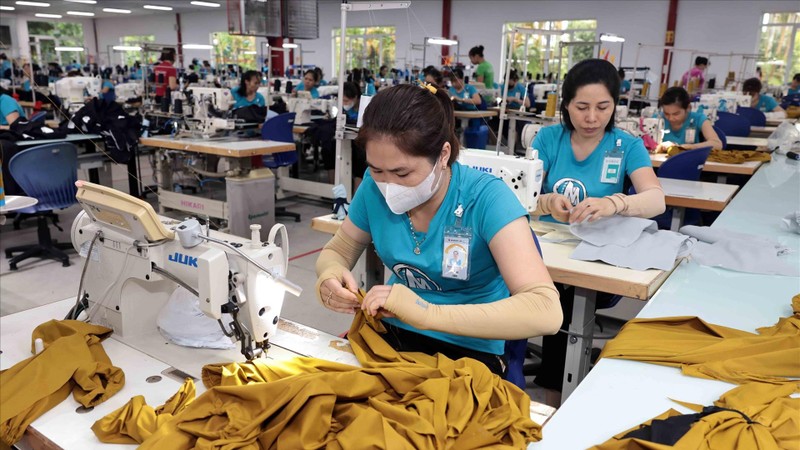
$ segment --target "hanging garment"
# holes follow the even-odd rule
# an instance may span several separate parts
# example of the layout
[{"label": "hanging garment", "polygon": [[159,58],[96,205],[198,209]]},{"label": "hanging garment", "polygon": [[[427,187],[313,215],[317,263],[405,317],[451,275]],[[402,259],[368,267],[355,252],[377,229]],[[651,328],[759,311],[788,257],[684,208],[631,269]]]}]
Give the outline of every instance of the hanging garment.
[{"label": "hanging garment", "polygon": [[[209,390],[186,406],[142,444],[141,449],[238,448],[310,449],[317,448],[431,449],[448,448],[525,448],[529,442],[541,440],[541,428],[529,419],[529,397],[517,387],[493,374],[483,364],[468,358],[453,361],[441,355],[432,356],[420,353],[398,353],[381,338],[382,324],[359,312],[350,328],[349,339],[362,368],[310,358],[296,358],[285,361],[255,361],[205,366],[202,379]],[[128,409],[124,408],[103,419],[107,424],[125,419]],[[129,428],[137,421],[128,421]]]},{"label": "hanging garment", "polygon": [[708,323],[696,317],[672,317],[649,319],[633,319],[623,326],[617,337],[608,342],[601,353],[601,357],[626,359],[679,367],[685,375],[713,379],[739,384],[751,381],[778,384],[797,382],[785,377],[800,377],[800,294],[792,299],[793,316],[782,319],[773,326],[758,329],[758,334]]},{"label": "hanging garment", "polygon": [[800,448],[800,398],[790,398],[791,393],[800,392],[800,386],[796,382],[783,385],[774,385],[759,383],[750,383],[739,386],[725,393],[710,407],[684,402],[676,402],[699,413],[685,415],[671,409],[643,424],[616,435],[604,443],[590,448],[593,450],[624,450],[635,449],[658,450],[672,449],[701,450],[732,449],[787,450]]},{"label": "hanging garment", "polygon": [[36,327],[32,335],[32,354],[35,340],[42,339],[45,349],[38,354],[19,363],[0,373],[0,438],[4,444],[12,445],[20,439],[31,422],[61,402],[72,392],[74,399],[86,408],[104,402],[124,386],[124,374],[121,369],[114,367],[100,343],[112,333],[111,329],[78,321],[68,320],[52,320]]}]

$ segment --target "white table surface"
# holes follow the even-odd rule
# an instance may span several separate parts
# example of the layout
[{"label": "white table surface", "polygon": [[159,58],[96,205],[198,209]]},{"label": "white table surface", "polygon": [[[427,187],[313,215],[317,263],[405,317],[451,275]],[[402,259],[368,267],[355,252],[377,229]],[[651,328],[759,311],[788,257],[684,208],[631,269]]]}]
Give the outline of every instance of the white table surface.
[{"label": "white table surface", "polygon": [[717,202],[725,202],[729,201],[739,187],[734,185],[730,185],[714,183],[663,178],[658,179],[666,196],[680,197]]},{"label": "white table surface", "polygon": [[34,206],[38,203],[38,199],[30,197],[24,196],[9,195],[5,197],[5,205],[0,207],[0,213],[5,213],[14,211]]},{"label": "white table surface", "polygon": [[760,137],[749,137],[731,136],[727,136],[726,139],[728,145],[745,145],[759,147],[766,147],[768,143],[768,139]]},{"label": "white table surface", "polygon": [[154,136],[156,137],[140,138],[140,144],[156,147],[196,152],[236,156],[251,156],[255,154],[266,154],[294,150],[294,143],[279,142],[256,139],[247,139],[229,138],[217,139],[187,138],[174,138],[163,136]]},{"label": "white table surface", "polygon": [[[531,449],[582,449],[601,443],[616,434],[641,423],[671,408],[685,412],[690,412],[669,398],[707,405],[735,386],[729,383],[683,376],[677,368],[617,359],[604,359],[599,362],[543,429],[543,441],[530,445]],[[678,267],[637,317],[697,316],[706,321],[751,332],[759,327],[773,325],[779,318],[791,315],[791,297],[800,291],[800,278],[747,274],[700,266],[692,262],[687,262]],[[800,164],[793,164],[784,158],[768,164],[758,171],[714,223],[713,227],[772,237],[795,251],[786,257],[788,262],[800,266],[800,235],[783,230],[780,219],[790,211],[800,210]]]},{"label": "white table surface", "polygon": [[42,145],[54,143],[69,142],[76,142],[90,140],[97,140],[102,139],[102,136],[95,134],[90,134],[74,133],[72,134],[68,134],[66,137],[57,139],[48,139],[26,140],[16,142],[18,147],[25,147]]},{"label": "white table surface", "polygon": [[[742,174],[751,175],[764,163],[761,161],[746,161],[740,164],[724,163],[712,161],[705,161],[702,171],[708,173],[735,174]],[[653,164],[653,167],[660,167],[665,161],[669,159],[666,153],[660,153],[658,154],[650,154],[650,159]]]}]

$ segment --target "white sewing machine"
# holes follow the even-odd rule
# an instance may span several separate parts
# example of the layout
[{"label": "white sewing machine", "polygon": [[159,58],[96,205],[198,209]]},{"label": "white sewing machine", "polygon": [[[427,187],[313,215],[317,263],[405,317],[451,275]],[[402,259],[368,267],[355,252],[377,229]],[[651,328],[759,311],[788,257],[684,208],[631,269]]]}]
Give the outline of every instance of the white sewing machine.
[{"label": "white sewing machine", "polygon": [[499,178],[509,187],[529,213],[535,212],[543,180],[543,163],[538,157],[538,151],[529,147],[525,157],[497,153],[493,151],[470,149],[461,149],[459,153],[459,162],[482,172],[489,173]]},{"label": "white sewing machine", "polygon": [[60,98],[63,104],[68,110],[73,111],[78,109],[83,106],[86,97],[99,97],[101,91],[102,79],[95,77],[69,77],[55,81],[53,94]]},{"label": "white sewing machine", "polygon": [[535,84],[533,88],[533,94],[535,98],[534,101],[537,102],[547,102],[547,94],[550,92],[554,92],[557,88],[557,84],[543,84]]},{"label": "white sewing machine", "polygon": [[141,82],[128,82],[117,84],[115,87],[116,101],[120,103],[124,103],[128,100],[138,97],[142,97],[143,87]]},{"label": "white sewing machine", "polygon": [[702,94],[699,101],[692,103],[692,111],[697,111],[702,106],[706,115],[713,123],[716,119],[716,115],[717,111],[722,111],[736,114],[738,107],[749,107],[752,99],[749,95],[733,92],[723,91],[711,94]]},{"label": "white sewing machine", "polygon": [[[336,104],[336,100],[326,99],[320,99],[302,98],[299,97],[295,98],[289,98],[287,102],[287,111],[296,113],[295,124],[306,124],[311,122],[311,112],[315,110],[320,111],[325,115],[332,116],[332,109]],[[299,91],[298,96],[302,93],[308,91]]]},{"label": "white sewing machine", "polygon": [[203,87],[198,87],[192,86],[190,90],[193,97],[193,106],[195,118],[201,119],[209,117],[209,104],[218,111],[223,112],[228,112],[235,102],[229,88]]},{"label": "white sewing machine", "polygon": [[[87,260],[82,279],[81,303],[91,321],[112,328],[119,338],[133,338],[155,332],[157,315],[177,287],[181,286],[198,296],[200,308],[205,315],[218,321],[226,335],[239,342],[242,354],[249,359],[266,354],[269,338],[276,333],[285,291],[299,296],[302,289],[284,278],[288,265],[288,239],[284,228],[280,224],[272,228],[268,242],[260,242],[260,225],[251,225],[251,240],[203,229],[195,218],[180,222],[158,217],[148,203],[113,189],[79,180],[77,198],[83,209],[73,223],[71,233],[73,246]],[[233,320],[229,325],[222,322],[222,313],[230,313]],[[280,247],[274,243],[277,231],[281,231]]]}]

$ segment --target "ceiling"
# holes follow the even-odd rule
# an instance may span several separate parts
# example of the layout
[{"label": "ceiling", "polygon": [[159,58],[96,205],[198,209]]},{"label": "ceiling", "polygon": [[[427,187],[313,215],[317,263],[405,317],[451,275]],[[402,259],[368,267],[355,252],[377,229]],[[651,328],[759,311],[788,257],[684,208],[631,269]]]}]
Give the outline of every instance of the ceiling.
[{"label": "ceiling", "polygon": [[[49,3],[50,7],[43,7],[20,5],[16,4],[16,0],[0,0],[0,5],[14,7],[15,11],[0,11],[0,14],[12,14],[16,13],[28,15],[32,15],[36,13],[59,14],[65,19],[73,18],[80,19],[89,19],[93,17],[66,15],[67,11],[91,12],[95,14],[94,18],[124,17],[195,12],[216,12],[227,16],[227,0],[206,0],[204,1],[221,4],[218,8],[199,6],[190,4],[190,0],[96,0],[96,5],[70,2],[65,0],[28,0],[43,3]],[[144,9],[142,5],[151,5],[172,7],[173,11],[165,11]],[[104,8],[126,9],[131,10],[130,14],[107,13],[101,10]]]}]

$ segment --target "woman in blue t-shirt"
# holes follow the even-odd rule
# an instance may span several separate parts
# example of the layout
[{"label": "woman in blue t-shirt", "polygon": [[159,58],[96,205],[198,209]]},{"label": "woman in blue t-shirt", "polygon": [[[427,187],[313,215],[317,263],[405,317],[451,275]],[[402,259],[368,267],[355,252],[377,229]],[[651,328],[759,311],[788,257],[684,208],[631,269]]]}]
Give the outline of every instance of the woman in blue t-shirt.
[{"label": "woman in blue t-shirt", "polygon": [[464,74],[462,69],[454,68],[448,75],[451,85],[449,88],[450,99],[454,102],[456,110],[477,110],[477,107],[483,102],[477,90],[474,86],[464,83]]},{"label": "woman in blue t-shirt", "polygon": [[303,83],[293,89],[292,97],[297,97],[297,91],[309,91],[312,99],[319,98],[319,93],[317,89],[317,85],[319,81],[319,74],[313,69],[309,69],[304,73]]},{"label": "woman in blue t-shirt", "polygon": [[262,107],[266,106],[265,98],[257,91],[260,84],[261,76],[257,71],[251,70],[244,73],[241,78],[239,87],[231,89],[232,96],[235,102],[233,108],[236,109],[252,105],[256,105]]},{"label": "woman in blue t-shirt", "polygon": [[[378,91],[366,109],[357,141],[366,151],[368,170],[354,197],[347,217],[335,236],[324,248],[317,262],[317,296],[327,309],[350,314],[360,308],[369,315],[382,317],[387,343],[399,351],[419,351],[429,354],[442,353],[451,358],[469,357],[481,361],[496,374],[505,373],[504,340],[556,333],[562,317],[554,286],[533,241],[526,212],[514,194],[500,179],[457,163],[459,143],[455,133],[453,108],[446,91],[430,86],[401,85]],[[380,259],[393,273],[387,284],[373,287],[360,305],[355,294],[359,287],[350,271],[368,244],[373,243]]]},{"label": "woman in blue t-shirt", "polygon": [[772,96],[765,94],[760,94],[763,87],[761,81],[757,78],[749,78],[743,84],[742,89],[743,93],[751,96],[751,107],[764,113],[779,112],[785,112],[778,103]]},{"label": "woman in blue t-shirt", "polygon": [[662,150],[666,151],[670,146],[679,145],[686,149],[693,149],[707,147],[722,149],[722,142],[703,112],[699,111],[691,112],[690,107],[690,98],[688,92],[683,87],[673,87],[666,90],[664,94],[659,100],[658,106],[662,109],[662,115],[665,120],[665,134],[657,152]]}]

